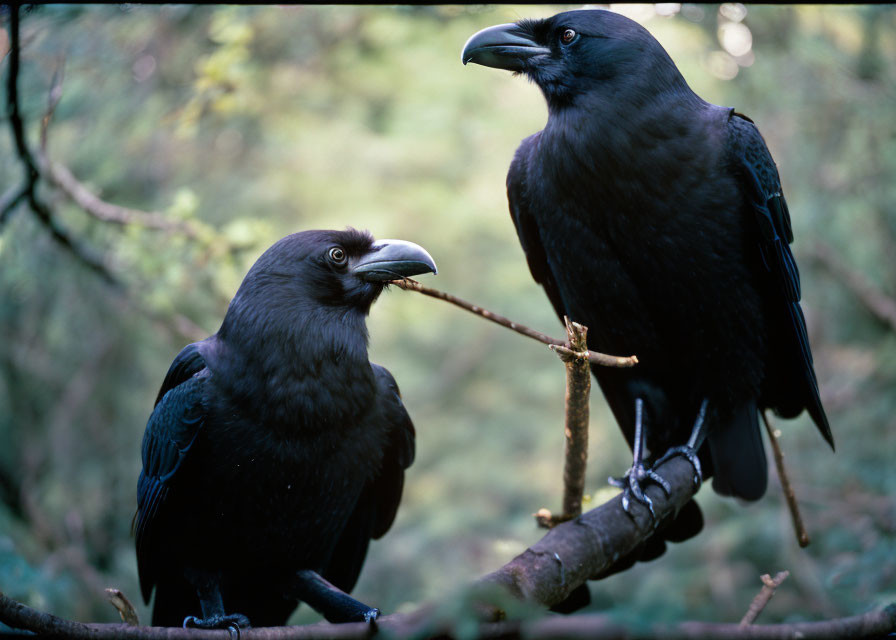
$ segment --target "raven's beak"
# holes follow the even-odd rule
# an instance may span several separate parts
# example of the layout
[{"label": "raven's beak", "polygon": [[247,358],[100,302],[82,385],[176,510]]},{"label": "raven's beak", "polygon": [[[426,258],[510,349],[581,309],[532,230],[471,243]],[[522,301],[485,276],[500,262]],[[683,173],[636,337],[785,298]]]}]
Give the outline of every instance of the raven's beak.
[{"label": "raven's beak", "polygon": [[376,242],[371,249],[357,260],[352,267],[352,272],[362,279],[371,282],[382,282],[427,273],[437,273],[437,269],[433,259],[427,251],[417,244],[401,240],[388,239]]},{"label": "raven's beak", "polygon": [[539,44],[533,40],[533,36],[516,23],[508,23],[494,26],[481,30],[469,38],[462,51],[462,61],[465,65],[470,62],[490,67],[514,71],[523,71],[528,60],[537,56],[551,54],[550,49]]}]

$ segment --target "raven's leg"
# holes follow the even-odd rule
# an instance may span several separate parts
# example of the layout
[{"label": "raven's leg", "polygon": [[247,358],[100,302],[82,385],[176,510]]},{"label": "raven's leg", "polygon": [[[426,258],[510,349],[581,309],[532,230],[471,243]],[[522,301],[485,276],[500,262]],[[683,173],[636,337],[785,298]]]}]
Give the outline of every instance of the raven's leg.
[{"label": "raven's leg", "polygon": [[186,578],[195,588],[200,602],[203,617],[189,616],[184,619],[183,628],[194,627],[208,629],[230,629],[231,637],[240,638],[240,629],[250,628],[249,619],[243,614],[225,614],[224,606],[220,588],[220,576],[214,573],[196,570],[189,570],[184,573]]},{"label": "raven's leg", "polygon": [[306,569],[298,571],[292,584],[292,595],[303,601],[324,616],[328,621],[336,623],[347,622],[372,622],[381,614],[378,609],[372,608],[353,598],[326,580],[315,571]]},{"label": "raven's leg", "polygon": [[668,482],[644,464],[643,455],[646,439],[646,432],[644,424],[644,402],[642,398],[635,398],[635,431],[632,466],[622,478],[609,477],[608,482],[612,485],[623,488],[622,506],[625,511],[630,514],[631,498],[647,506],[651,514],[655,518],[652,500],[644,492],[644,487],[647,482],[653,482],[661,487],[668,496],[671,490]]},{"label": "raven's leg", "polygon": [[694,480],[695,486],[699,488],[703,478],[702,471],[697,452],[706,437],[705,418],[708,400],[704,399],[700,407],[697,418],[688,441],[686,445],[673,447],[668,450],[653,466],[658,466],[670,458],[676,455],[684,456],[691,464],[695,471]]}]

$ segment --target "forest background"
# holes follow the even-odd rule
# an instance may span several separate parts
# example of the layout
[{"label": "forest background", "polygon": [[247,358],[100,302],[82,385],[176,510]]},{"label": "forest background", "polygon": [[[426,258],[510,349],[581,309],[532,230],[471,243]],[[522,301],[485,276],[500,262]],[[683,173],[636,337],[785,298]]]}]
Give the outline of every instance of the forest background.
[{"label": "forest background", "polygon": [[[134,600],[143,619],[130,529],[143,430],[165,370],[183,345],[214,332],[247,268],[276,238],[301,229],[353,227],[420,243],[435,257],[441,273],[429,283],[558,337],[564,334],[543,292],[531,279],[507,211],[504,178],[516,145],[546,122],[545,102],[535,86],[506,72],[460,64],[460,47],[477,29],[526,17],[545,17],[576,6],[46,6],[22,14],[19,101],[33,149],[51,96],[59,99],[47,128],[46,155],[104,201],[162,215],[167,230],[102,221],[44,179],[39,189],[57,221],[120,282],[111,286],[54,240],[25,204],[3,213],[0,235],[0,591],[37,608],[84,621],[115,621],[118,615],[104,599],[103,587],[119,587]],[[763,615],[764,623],[852,615],[896,600],[896,154],[896,16],[893,6],[769,6],[664,4],[611,6],[644,24],[663,43],[696,93],[712,103],[733,106],[757,122],[779,166],[793,219],[806,313],[821,391],[838,447],[833,455],[806,417],[776,424],[813,544],[798,548],[773,470],[768,496],[748,507],[703,490],[698,497],[708,520],[700,537],[673,547],[660,559],[592,585],[592,609],[627,619],[738,621],[759,585],[758,575],[788,568],[792,574]],[[455,594],[474,578],[503,564],[541,537],[531,514],[540,507],[559,508],[562,471],[564,367],[547,348],[432,299],[395,289],[383,294],[370,316],[371,358],[393,371],[417,428],[417,453],[396,523],[371,549],[355,595],[389,613]],[[604,481],[627,468],[631,457],[597,387],[593,393],[587,490],[593,507],[615,493]],[[20,187],[22,172],[5,116],[0,144],[0,203]],[[0,53],[8,51],[8,13],[3,13]],[[292,622],[318,619],[302,606]]]}]

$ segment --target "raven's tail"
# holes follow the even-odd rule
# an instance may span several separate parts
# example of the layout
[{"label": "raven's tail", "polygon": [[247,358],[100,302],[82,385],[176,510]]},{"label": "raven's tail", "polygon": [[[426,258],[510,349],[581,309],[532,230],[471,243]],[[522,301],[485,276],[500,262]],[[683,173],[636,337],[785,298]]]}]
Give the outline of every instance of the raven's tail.
[{"label": "raven's tail", "polygon": [[719,495],[736,497],[749,501],[755,501],[762,497],[766,491],[768,479],[767,462],[758,419],[758,410],[755,402],[750,402],[736,411],[730,421],[715,424],[709,431],[707,438],[710,452],[713,478],[712,487]]}]

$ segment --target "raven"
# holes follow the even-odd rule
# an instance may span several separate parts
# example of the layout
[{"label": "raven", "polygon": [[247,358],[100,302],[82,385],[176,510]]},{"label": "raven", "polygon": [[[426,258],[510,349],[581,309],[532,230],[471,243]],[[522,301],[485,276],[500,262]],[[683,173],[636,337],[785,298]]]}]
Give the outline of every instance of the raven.
[{"label": "raven", "polygon": [[[645,482],[665,483],[649,467],[667,450],[686,453],[722,495],[757,501],[767,486],[767,465],[758,420],[759,412],[769,408],[785,418],[795,417],[806,409],[833,449],[832,434],[821,403],[800,300],[799,272],[788,244],[793,240],[788,210],[775,163],[752,120],[730,108],[709,104],[692,91],[667,53],[646,29],[628,18],[607,10],[576,10],[541,19],[494,26],[472,35],[463,50],[461,60],[524,74],[540,88],[549,106],[545,129],[525,139],[515,153],[506,181],[510,212],[534,279],[543,286],[557,314],[589,326],[589,348],[601,352],[638,354],[639,364],[632,369],[592,368],[593,373],[635,456],[627,478],[613,482],[625,487],[624,506],[633,498],[650,505],[641,490]],[[667,533],[667,539],[683,539],[699,533],[703,518],[692,500],[676,519],[677,533]],[[661,554],[666,545],[660,540],[646,559]]]},{"label": "raven", "polygon": [[390,372],[368,361],[366,315],[389,279],[437,271],[431,256],[420,246],[400,240],[375,241],[369,233],[348,229],[341,231],[307,231],[286,236],[267,250],[248,272],[231,303],[217,333],[180,351],[165,377],[144,434],[134,527],[141,591],[146,603],[155,587],[153,625],[215,627],[284,625],[301,599],[333,621],[374,619],[379,612],[347,596],[357,579],[371,539],[384,535],[394,520],[403,489],[404,473],[414,458],[415,431]]}]

